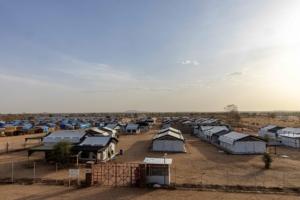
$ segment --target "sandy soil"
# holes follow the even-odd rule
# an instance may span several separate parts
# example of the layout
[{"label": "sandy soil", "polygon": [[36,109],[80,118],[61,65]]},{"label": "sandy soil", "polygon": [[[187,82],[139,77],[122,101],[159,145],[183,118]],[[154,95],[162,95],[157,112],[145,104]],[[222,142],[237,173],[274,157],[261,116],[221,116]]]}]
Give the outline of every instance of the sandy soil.
[{"label": "sandy soil", "polygon": [[[40,134],[35,134],[16,136],[4,137],[0,137],[0,153],[6,151],[6,146],[8,142],[9,144],[9,151],[13,150],[22,149],[25,147],[26,147],[33,146],[39,144],[39,140],[28,140],[25,144],[25,138],[36,137],[38,137],[46,135],[46,133],[42,133]],[[24,145],[24,144],[27,145],[25,146]]]},{"label": "sandy soil", "polygon": [[73,187],[55,186],[33,185],[18,185],[5,185],[0,187],[0,200],[34,200],[69,199],[79,200],[86,199],[103,199],[107,200],[114,199],[130,200],[135,199],[143,200],[154,199],[160,200],[170,199],[174,200],[187,199],[225,200],[246,199],[250,200],[253,199],[270,200],[281,199],[290,200],[299,199],[298,196],[279,194],[239,193],[215,192],[185,190],[158,190],[150,189],[128,188],[115,188],[95,187],[79,189]]},{"label": "sandy soil", "polygon": [[[187,153],[168,153],[167,157],[173,159],[173,163],[171,167],[171,182],[178,184],[186,184],[184,183],[198,184],[201,182],[204,184],[233,185],[238,185],[253,186],[253,191],[255,186],[276,187],[300,187],[300,164],[300,150],[288,147],[277,147],[277,155],[273,155],[274,161],[270,170],[263,169],[262,155],[229,155],[219,152],[220,149],[194,136],[185,133]],[[44,154],[36,152],[30,158],[31,169],[27,167],[27,151],[22,151],[0,156],[0,180],[10,180],[11,174],[11,162],[14,162],[14,178],[33,178],[34,173],[32,166],[34,161],[36,165],[36,178],[67,179],[68,175],[68,169],[60,169],[56,173],[55,165],[51,165],[42,161]],[[156,124],[149,132],[136,135],[129,135],[121,134],[117,148],[118,152],[121,148],[125,154],[117,156],[116,162],[122,163],[125,162],[132,162],[139,163],[143,161],[145,157],[163,157],[164,152],[150,152],[149,148],[151,144],[151,140],[160,129],[160,125]],[[82,180],[85,176],[83,168],[80,175]],[[289,156],[288,158],[280,158],[281,154]],[[80,167],[84,168],[84,164]]]}]

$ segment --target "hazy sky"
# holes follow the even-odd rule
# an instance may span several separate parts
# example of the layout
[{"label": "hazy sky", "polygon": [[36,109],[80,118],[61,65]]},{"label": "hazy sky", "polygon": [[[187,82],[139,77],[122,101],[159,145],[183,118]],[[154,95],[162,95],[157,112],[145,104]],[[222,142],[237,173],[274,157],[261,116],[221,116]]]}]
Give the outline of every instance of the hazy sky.
[{"label": "hazy sky", "polygon": [[257,110],[300,110],[300,1],[285,0],[217,1],[183,0],[119,1],[100,1],[50,0],[46,1],[0,0],[0,113],[35,112],[111,112],[131,110],[152,111],[222,111],[227,104],[236,104],[241,111]]}]

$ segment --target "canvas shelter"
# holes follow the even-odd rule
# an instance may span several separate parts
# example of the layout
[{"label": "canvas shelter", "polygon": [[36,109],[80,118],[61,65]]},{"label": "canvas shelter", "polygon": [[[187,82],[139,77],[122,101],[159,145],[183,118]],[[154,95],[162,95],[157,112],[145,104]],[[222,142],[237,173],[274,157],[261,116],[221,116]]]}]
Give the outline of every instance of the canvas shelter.
[{"label": "canvas shelter", "polygon": [[233,154],[261,154],[265,152],[267,142],[264,140],[260,138],[246,134],[235,132],[231,132],[226,134],[219,137],[220,143],[220,147],[229,152]]},{"label": "canvas shelter", "polygon": [[185,152],[184,143],[185,145],[185,140],[180,132],[181,131],[173,128],[167,128],[169,129],[164,129],[161,131],[153,138],[152,143],[152,151],[174,152]]}]

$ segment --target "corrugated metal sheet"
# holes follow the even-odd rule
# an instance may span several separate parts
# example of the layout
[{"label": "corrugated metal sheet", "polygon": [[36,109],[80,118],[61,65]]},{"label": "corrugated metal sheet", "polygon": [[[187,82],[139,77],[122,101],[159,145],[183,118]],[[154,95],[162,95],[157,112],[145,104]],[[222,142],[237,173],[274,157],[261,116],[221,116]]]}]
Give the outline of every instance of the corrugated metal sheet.
[{"label": "corrugated metal sheet", "polygon": [[277,127],[273,125],[269,125],[265,127],[263,127],[259,130],[265,131],[269,131],[267,130]]},{"label": "corrugated metal sheet", "polygon": [[166,136],[171,136],[177,138],[181,140],[185,140],[184,139],[181,134],[179,134],[169,131],[159,134],[157,134],[154,139],[158,139]]},{"label": "corrugated metal sheet", "polygon": [[145,158],[144,161],[144,163],[149,164],[164,164],[168,165],[172,164],[172,159],[168,158]]},{"label": "corrugated metal sheet", "polygon": [[158,133],[161,133],[169,131],[176,133],[181,134],[181,131],[177,129],[170,127],[163,129]]},{"label": "corrugated metal sheet", "polygon": [[67,141],[71,143],[78,143],[80,142],[80,138],[76,137],[45,137],[43,138],[43,142],[46,146],[46,144],[50,144],[59,142],[63,141]]},{"label": "corrugated metal sheet", "polygon": [[137,124],[128,124],[126,127],[126,129],[138,129],[139,125]]},{"label": "corrugated metal sheet", "polygon": [[109,141],[111,137],[86,137],[88,138],[84,138],[86,139],[79,144],[80,145],[89,145],[102,146],[106,146],[106,145]]},{"label": "corrugated metal sheet", "polygon": [[225,126],[214,126],[214,127],[207,130],[203,131],[204,135],[212,136],[213,134],[224,130],[228,131],[228,128]]},{"label": "corrugated metal sheet", "polygon": [[83,138],[81,137],[85,136],[86,133],[85,132],[71,131],[65,131],[61,132],[53,132],[46,137],[76,137]]},{"label": "corrugated metal sheet", "polygon": [[300,128],[292,128],[288,127],[277,131],[277,133],[281,135],[294,134],[300,134]]},{"label": "corrugated metal sheet", "polygon": [[232,145],[235,141],[246,137],[249,136],[249,135],[241,133],[235,132],[230,132],[230,133],[220,136],[219,139],[221,142],[224,142]]}]

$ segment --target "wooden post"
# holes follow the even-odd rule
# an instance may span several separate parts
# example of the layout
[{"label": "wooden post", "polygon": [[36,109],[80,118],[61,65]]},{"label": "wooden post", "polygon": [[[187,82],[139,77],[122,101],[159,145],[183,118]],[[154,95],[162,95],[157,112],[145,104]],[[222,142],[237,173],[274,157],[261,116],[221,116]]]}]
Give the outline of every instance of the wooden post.
[{"label": "wooden post", "polygon": [[35,161],[34,163],[34,183],[35,181]]},{"label": "wooden post", "polygon": [[176,164],[175,166],[175,189],[176,187]]},{"label": "wooden post", "polygon": [[12,161],[12,173],[11,182],[13,182],[14,178],[14,163]]},{"label": "wooden post", "polygon": [[202,168],[200,167],[201,180],[201,185],[202,183]]},{"label": "wooden post", "polygon": [[58,169],[57,165],[58,166],[56,162],[56,185],[57,183],[57,167]]},{"label": "wooden post", "polygon": [[[76,186],[80,186],[79,182],[80,184],[80,166],[79,164],[78,171],[77,183],[78,185]],[[78,159],[78,156],[77,157]]]},{"label": "wooden post", "polygon": [[228,168],[227,171],[227,191],[229,191],[229,179]]},{"label": "wooden post", "polygon": [[285,180],[284,177],[285,179],[284,175],[284,171],[283,173],[283,192],[285,189]]},{"label": "wooden post", "polygon": [[257,193],[257,188],[256,175],[256,170],[255,173],[255,187]]}]

